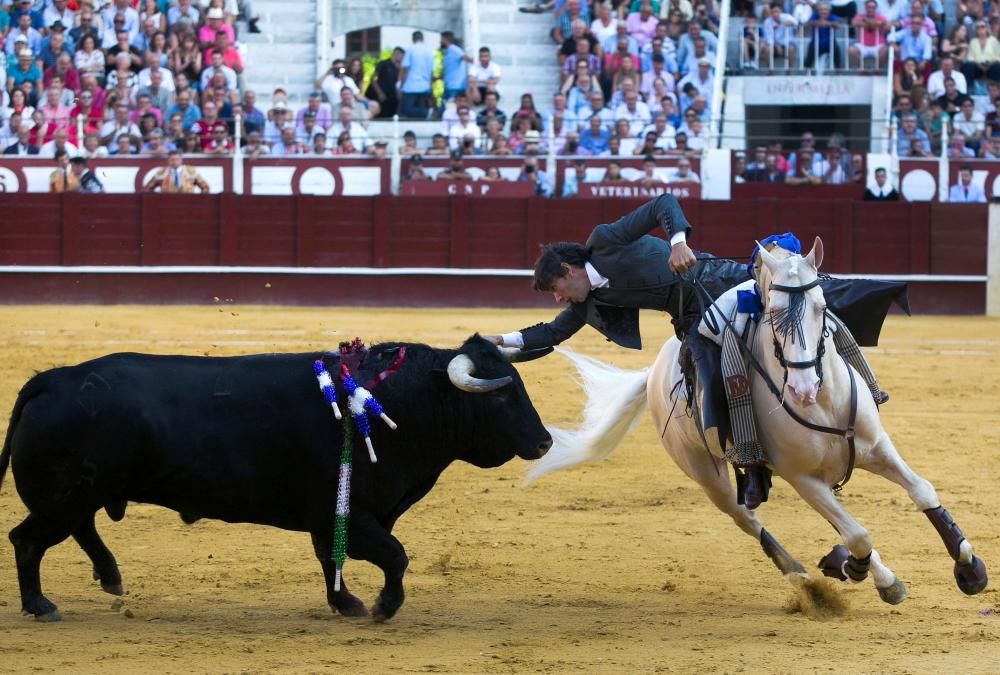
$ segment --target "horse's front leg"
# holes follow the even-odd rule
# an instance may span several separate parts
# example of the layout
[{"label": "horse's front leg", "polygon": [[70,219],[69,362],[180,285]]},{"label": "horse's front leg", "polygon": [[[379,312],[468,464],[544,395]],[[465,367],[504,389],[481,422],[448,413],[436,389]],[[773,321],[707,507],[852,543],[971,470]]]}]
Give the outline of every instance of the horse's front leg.
[{"label": "horse's front leg", "polygon": [[929,519],[941,538],[955,563],[954,572],[956,583],[961,591],[969,595],[977,594],[986,588],[988,581],[987,571],[983,561],[973,555],[973,548],[950,515],[942,506],[932,485],[913,471],[901,457],[888,436],[884,433],[879,441],[859,467],[881,476],[903,487],[912,501]]},{"label": "horse's front leg", "polygon": [[825,575],[845,581],[849,580],[857,584],[866,579],[870,572],[881,599],[891,604],[897,604],[906,598],[906,589],[890,568],[884,565],[873,545],[868,531],[851,517],[836,498],[829,486],[822,481],[811,477],[795,477],[789,481],[803,499],[832,525],[842,537],[845,546],[837,546],[820,561],[820,567]]}]

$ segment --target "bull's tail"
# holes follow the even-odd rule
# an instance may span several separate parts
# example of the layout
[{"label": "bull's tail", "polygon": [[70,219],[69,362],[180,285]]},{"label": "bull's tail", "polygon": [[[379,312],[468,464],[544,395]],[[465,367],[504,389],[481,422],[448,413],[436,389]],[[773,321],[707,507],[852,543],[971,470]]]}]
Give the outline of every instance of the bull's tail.
[{"label": "bull's tail", "polygon": [[36,376],[23,387],[19,394],[12,411],[3,446],[2,451],[0,451],[0,488],[2,488],[3,481],[9,466],[12,449],[12,441],[15,428],[21,416],[22,411],[27,402],[40,392],[39,387],[37,387],[38,377]]},{"label": "bull's tail", "polygon": [[620,443],[624,437],[636,424],[647,403],[646,383],[649,369],[638,371],[626,371],[564,349],[556,349],[571,361],[579,374],[587,399],[582,422],[575,431],[548,427],[554,442],[550,450],[532,466],[524,479],[527,484],[552,471],[606,458]]}]

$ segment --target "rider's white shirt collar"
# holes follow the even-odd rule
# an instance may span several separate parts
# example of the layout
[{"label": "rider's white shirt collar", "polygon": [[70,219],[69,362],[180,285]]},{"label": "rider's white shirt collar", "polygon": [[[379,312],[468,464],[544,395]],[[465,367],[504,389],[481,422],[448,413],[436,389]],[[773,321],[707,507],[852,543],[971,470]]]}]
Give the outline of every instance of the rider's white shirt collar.
[{"label": "rider's white shirt collar", "polygon": [[609,286],[609,280],[598,272],[590,262],[585,262],[584,267],[590,283],[591,289],[605,288]]}]

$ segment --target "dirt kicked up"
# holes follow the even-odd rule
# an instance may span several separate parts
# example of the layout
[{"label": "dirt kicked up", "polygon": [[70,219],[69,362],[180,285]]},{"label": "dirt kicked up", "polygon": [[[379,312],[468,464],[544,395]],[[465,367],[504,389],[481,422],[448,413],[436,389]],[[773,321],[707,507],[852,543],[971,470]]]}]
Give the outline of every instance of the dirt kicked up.
[{"label": "dirt kicked up", "polygon": [[[192,672],[597,672],[997,672],[1000,656],[1000,323],[989,319],[890,318],[879,349],[866,351],[892,401],[884,408],[885,426],[910,466],[930,481],[990,569],[992,586],[976,597],[964,597],[954,585],[951,560],[930,524],[897,486],[858,471],[841,499],[871,534],[881,556],[907,586],[909,598],[896,608],[880,602],[872,583],[833,586],[833,611],[802,613],[801,594],[782,578],[754,541],[714,508],[663,452],[648,416],[608,461],[547,476],[525,491],[519,482],[528,465],[519,459],[489,472],[458,463],[444,473],[436,488],[401,519],[394,532],[408,551],[407,599],[399,614],[385,625],[334,616],[326,605],[322,574],[306,534],[204,520],[186,527],[175,512],[133,503],[120,524],[98,513],[98,530],[119,561],[127,594],[121,600],[101,592],[83,552],[70,540],[50,550],[42,566],[43,589],[65,617],[60,624],[41,624],[21,615],[13,553],[5,535],[0,541],[0,670],[7,672],[187,673]],[[409,311],[235,307],[222,302],[213,307],[0,307],[0,431],[19,388],[34,371],[119,351],[216,355],[329,349],[357,335],[370,342],[400,339],[454,347],[475,330],[500,333],[547,319],[555,312],[440,310]],[[801,561],[811,567],[839,540],[832,528],[779,480],[760,512],[766,527]],[[583,401],[564,358],[556,355],[518,366],[544,422],[564,427],[575,422]],[[650,365],[670,328],[663,317],[650,312],[643,320],[644,351],[620,350],[586,327],[568,347],[633,370]],[[370,604],[381,586],[381,574],[367,563],[347,562],[353,592]],[[0,528],[5,534],[26,515],[9,478],[0,494]]]}]

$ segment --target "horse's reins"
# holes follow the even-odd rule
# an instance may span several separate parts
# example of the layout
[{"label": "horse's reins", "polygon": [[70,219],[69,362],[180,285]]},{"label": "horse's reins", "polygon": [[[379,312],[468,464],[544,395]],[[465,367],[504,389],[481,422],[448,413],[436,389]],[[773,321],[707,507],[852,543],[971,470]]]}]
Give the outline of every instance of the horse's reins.
[{"label": "horse's reins", "polygon": [[[736,341],[741,351],[760,376],[787,414],[799,424],[811,430],[842,437],[847,441],[849,451],[848,464],[843,480],[831,488],[838,493],[851,478],[856,460],[855,427],[857,408],[857,387],[854,377],[850,373],[850,367],[845,357],[840,355],[848,371],[850,382],[850,410],[848,423],[845,430],[816,424],[800,416],[785,400],[783,394],[784,383],[780,390],[748,346],[741,339]],[[785,379],[787,383],[787,369],[816,367],[821,378],[821,368],[819,363],[823,355],[817,350],[817,358],[806,362],[790,362],[786,361],[777,340],[772,323],[771,329],[774,336],[776,356],[785,370]],[[781,292],[792,293],[803,293],[820,284],[822,280],[818,278],[811,283],[796,287],[771,284],[770,288]],[[710,307],[715,301],[704,287],[698,278],[694,277],[690,282],[695,289],[700,292],[699,303],[703,303],[702,296],[709,301]],[[718,312],[727,328],[738,334],[731,320],[722,312]],[[824,338],[826,317],[824,312],[824,329],[821,333],[819,344],[824,346]],[[683,304],[683,290],[681,298]]]}]

